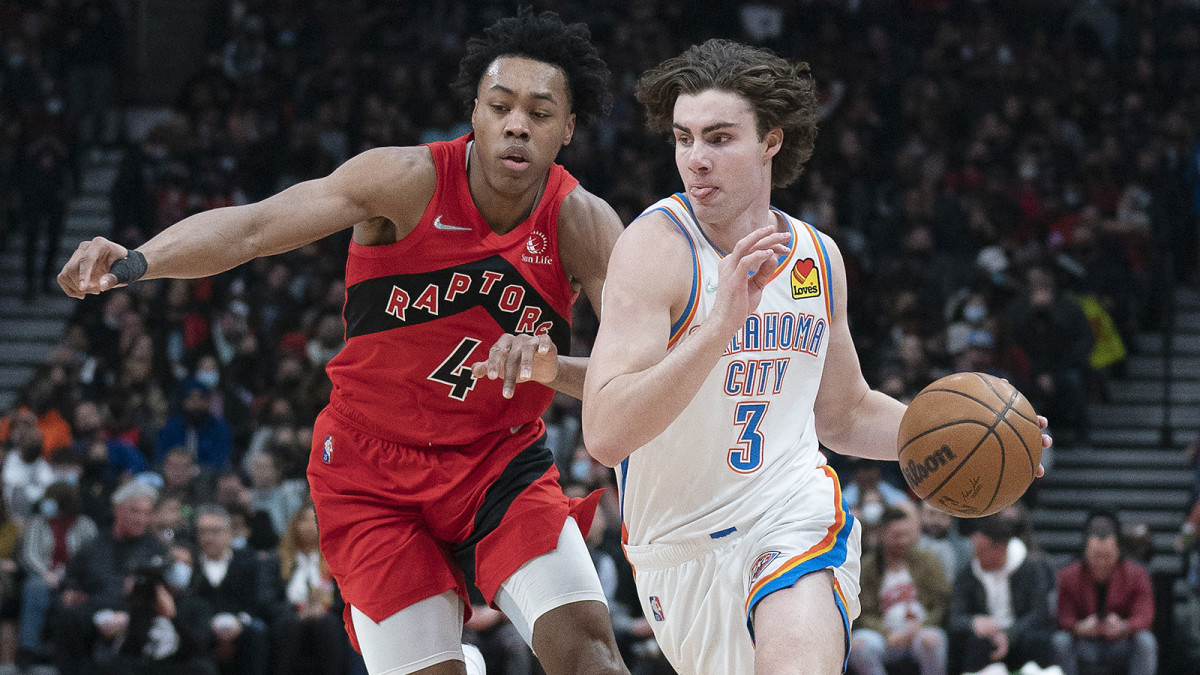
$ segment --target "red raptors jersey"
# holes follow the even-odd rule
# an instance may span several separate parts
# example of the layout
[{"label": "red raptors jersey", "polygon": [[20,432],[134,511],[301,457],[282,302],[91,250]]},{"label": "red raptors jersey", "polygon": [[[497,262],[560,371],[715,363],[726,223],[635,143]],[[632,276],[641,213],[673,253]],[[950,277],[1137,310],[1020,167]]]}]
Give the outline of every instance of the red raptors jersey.
[{"label": "red raptors jersey", "polygon": [[502,380],[473,379],[469,365],[486,359],[491,345],[504,333],[549,334],[561,354],[569,353],[570,309],[575,297],[559,257],[557,226],[561,201],[579,182],[558,164],[552,165],[542,197],[529,217],[507,235],[493,233],[475,206],[469,191],[466,170],[467,135],[452,141],[429,144],[437,174],[436,191],[416,228],[396,244],[366,247],[351,242],[346,270],[345,347],[326,367],[333,384],[331,404],[380,437],[409,445],[463,445],[493,431],[534,423],[532,439],[544,429],[540,416],[553,399],[553,389],[534,382],[517,384],[512,400],[502,398]]}]

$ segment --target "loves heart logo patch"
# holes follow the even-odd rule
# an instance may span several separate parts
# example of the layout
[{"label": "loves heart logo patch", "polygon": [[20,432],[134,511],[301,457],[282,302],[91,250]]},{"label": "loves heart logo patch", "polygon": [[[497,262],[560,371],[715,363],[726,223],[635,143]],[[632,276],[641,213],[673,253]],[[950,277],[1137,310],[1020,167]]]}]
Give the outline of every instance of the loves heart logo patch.
[{"label": "loves heart logo patch", "polygon": [[791,283],[792,295],[794,299],[803,299],[819,297],[821,292],[819,269],[812,258],[805,258],[796,261],[791,272]]}]

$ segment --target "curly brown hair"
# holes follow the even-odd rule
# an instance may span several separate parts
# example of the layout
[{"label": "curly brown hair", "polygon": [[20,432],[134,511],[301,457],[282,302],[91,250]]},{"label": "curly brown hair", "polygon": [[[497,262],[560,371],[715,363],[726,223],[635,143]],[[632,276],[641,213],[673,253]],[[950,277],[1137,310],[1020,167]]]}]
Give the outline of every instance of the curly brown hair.
[{"label": "curly brown hair", "polygon": [[696,94],[711,89],[731,92],[745,98],[755,112],[759,139],[772,129],[779,128],[783,131],[783,143],[772,164],[772,187],[785,187],[796,180],[813,151],[819,114],[815,86],[807,62],[790,62],[768,50],[721,39],[711,39],[663,62],[643,75],[635,89],[636,99],[646,107],[648,129],[658,132],[669,132],[672,128],[674,107],[679,94]]}]

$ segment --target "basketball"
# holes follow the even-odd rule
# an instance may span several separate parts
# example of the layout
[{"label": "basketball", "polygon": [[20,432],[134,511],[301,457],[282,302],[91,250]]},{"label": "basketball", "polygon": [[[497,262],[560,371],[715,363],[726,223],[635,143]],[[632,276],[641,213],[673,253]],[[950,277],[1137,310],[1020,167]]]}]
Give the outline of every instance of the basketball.
[{"label": "basketball", "polygon": [[1012,504],[1023,495],[1032,482],[1040,462],[1042,448],[1041,431],[1036,414],[1028,400],[1007,381],[982,373],[964,372],[940,378],[923,389],[909,405],[901,421],[898,442],[901,469],[909,485],[918,497],[950,515],[973,518],[994,514]]}]

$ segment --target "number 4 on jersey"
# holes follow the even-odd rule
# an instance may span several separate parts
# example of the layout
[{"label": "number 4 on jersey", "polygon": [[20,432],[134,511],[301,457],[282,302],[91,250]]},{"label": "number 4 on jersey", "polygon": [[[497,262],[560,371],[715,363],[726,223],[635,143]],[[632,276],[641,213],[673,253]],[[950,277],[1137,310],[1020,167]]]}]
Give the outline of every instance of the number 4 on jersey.
[{"label": "number 4 on jersey", "polygon": [[728,464],[735,472],[746,474],[754,472],[762,466],[764,438],[759,428],[768,406],[767,402],[744,402],[737,405],[735,409],[735,423],[742,426],[742,431],[738,439],[741,447],[729,448]]},{"label": "number 4 on jersey", "polygon": [[448,385],[451,389],[448,395],[456,400],[463,401],[468,393],[474,388],[476,381],[471,370],[465,363],[477,346],[482,343],[478,340],[467,337],[462,340],[455,349],[438,367],[427,379]]}]

